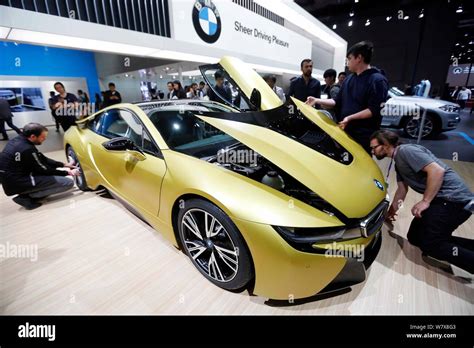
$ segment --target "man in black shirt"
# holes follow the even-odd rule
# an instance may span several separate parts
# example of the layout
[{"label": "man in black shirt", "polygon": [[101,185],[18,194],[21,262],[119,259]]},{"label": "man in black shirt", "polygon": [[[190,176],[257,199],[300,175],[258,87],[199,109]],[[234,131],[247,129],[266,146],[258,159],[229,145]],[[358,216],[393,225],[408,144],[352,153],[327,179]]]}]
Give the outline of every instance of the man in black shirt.
[{"label": "man in black shirt", "polygon": [[122,102],[122,99],[120,94],[116,89],[114,82],[110,82],[108,86],[109,86],[109,90],[104,93],[104,103],[103,108],[113,105],[118,104]]},{"label": "man in black shirt", "polygon": [[306,103],[310,105],[318,104],[329,107],[335,107],[336,117],[339,122],[339,126],[343,129],[371,155],[370,142],[370,136],[376,131],[380,129],[382,103],[386,102],[388,90],[388,82],[383,73],[379,70],[370,66],[373,51],[373,47],[372,43],[363,41],[356,44],[350,48],[347,54],[347,67],[353,73],[345,79],[337,96],[336,99],[328,99],[324,100],[319,98],[309,97]]},{"label": "man in black shirt", "polygon": [[58,119],[61,126],[65,132],[73,125],[75,124],[78,104],[78,100],[76,96],[71,93],[67,93],[64,85],[60,82],[56,82],[54,85],[54,89],[58,92],[58,95],[52,97],[50,103],[51,109],[55,114]]},{"label": "man in black shirt", "polygon": [[209,89],[208,94],[208,96],[211,101],[222,102],[222,99],[230,103],[232,103],[232,95],[230,89],[224,85],[224,74],[220,71],[216,71],[214,75],[216,83],[215,83],[214,87]]},{"label": "man in black shirt", "polygon": [[288,95],[300,100],[304,102],[310,97],[320,98],[321,94],[321,87],[320,82],[316,79],[312,77],[313,62],[309,59],[304,59],[300,64],[302,75],[298,77],[291,81]]},{"label": "man in black shirt", "polygon": [[[0,177],[4,191],[7,196],[17,195],[13,201],[29,210],[37,208],[42,205],[37,200],[45,197],[49,195],[66,191],[70,189],[74,186],[74,181],[66,176],[76,176],[80,174],[76,168],[74,162],[64,163],[56,161],[45,156],[37,150],[36,145],[40,145],[45,141],[48,132],[46,127],[37,123],[29,123],[23,127],[23,134],[9,141],[4,149],[0,154]],[[66,168],[66,170],[59,170],[56,168]]]}]

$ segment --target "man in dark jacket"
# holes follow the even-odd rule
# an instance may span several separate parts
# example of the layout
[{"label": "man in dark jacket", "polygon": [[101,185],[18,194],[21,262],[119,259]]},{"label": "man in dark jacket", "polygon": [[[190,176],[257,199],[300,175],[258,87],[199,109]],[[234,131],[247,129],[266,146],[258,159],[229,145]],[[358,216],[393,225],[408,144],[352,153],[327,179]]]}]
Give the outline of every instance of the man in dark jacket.
[{"label": "man in dark jacket", "polygon": [[8,135],[5,129],[5,123],[12,129],[16,131],[19,134],[21,134],[21,130],[13,124],[13,120],[12,119],[13,115],[11,111],[10,106],[7,100],[3,99],[0,98],[0,132],[1,132],[3,136],[3,140],[9,140]]},{"label": "man in dark jacket", "polygon": [[337,96],[336,99],[322,99],[309,97],[306,103],[310,105],[318,104],[329,107],[335,107],[336,113],[336,117],[339,122],[339,126],[343,129],[371,155],[370,142],[370,136],[376,131],[380,129],[381,119],[381,110],[387,99],[388,89],[388,82],[382,71],[370,66],[373,50],[373,45],[369,42],[363,41],[356,44],[350,48],[347,54],[347,67],[353,73],[345,79]]},{"label": "man in dark jacket", "polygon": [[320,98],[321,94],[321,86],[320,82],[316,79],[312,77],[313,63],[311,59],[304,59],[300,64],[302,75],[292,80],[291,81],[289,90],[288,95],[305,102],[308,97]]},{"label": "man in dark jacket", "polygon": [[[29,210],[37,208],[42,205],[37,200],[45,197],[49,195],[66,191],[70,189],[74,186],[74,181],[66,176],[76,176],[80,174],[76,168],[74,162],[64,163],[56,161],[45,156],[37,150],[36,145],[40,145],[45,141],[48,132],[46,127],[37,123],[29,123],[23,127],[23,134],[9,141],[0,156],[0,177],[2,181],[4,191],[7,196],[11,196],[17,194],[13,201]],[[66,170],[59,170],[56,168],[66,168]]]}]

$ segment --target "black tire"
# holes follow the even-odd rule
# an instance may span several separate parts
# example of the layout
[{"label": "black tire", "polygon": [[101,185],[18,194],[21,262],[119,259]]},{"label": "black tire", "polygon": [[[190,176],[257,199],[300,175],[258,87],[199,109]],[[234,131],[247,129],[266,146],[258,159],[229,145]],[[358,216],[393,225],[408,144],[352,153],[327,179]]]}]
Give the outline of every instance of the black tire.
[{"label": "black tire", "polygon": [[[427,139],[432,138],[436,136],[440,133],[439,126],[437,120],[431,114],[427,114],[425,119],[424,130],[422,135],[422,139]],[[421,122],[422,114],[417,120],[413,117],[407,117],[404,123],[403,127],[405,134],[411,138],[417,139],[419,131],[419,126]]]},{"label": "black tire", "polygon": [[[226,290],[244,290],[246,286],[253,277],[253,266],[249,251],[241,234],[229,217],[219,208],[207,201],[199,199],[192,199],[185,202],[178,214],[177,223],[180,241],[184,251],[192,261],[194,265],[209,281]],[[195,221],[200,237],[190,229]],[[210,235],[204,235],[206,230],[206,213]]]},{"label": "black tire", "polygon": [[76,163],[76,164],[80,171],[80,175],[75,177],[74,178],[77,187],[82,191],[90,191],[90,188],[88,187],[86,179],[79,161],[76,154],[70,145],[67,149],[66,153],[68,158],[72,157]]}]

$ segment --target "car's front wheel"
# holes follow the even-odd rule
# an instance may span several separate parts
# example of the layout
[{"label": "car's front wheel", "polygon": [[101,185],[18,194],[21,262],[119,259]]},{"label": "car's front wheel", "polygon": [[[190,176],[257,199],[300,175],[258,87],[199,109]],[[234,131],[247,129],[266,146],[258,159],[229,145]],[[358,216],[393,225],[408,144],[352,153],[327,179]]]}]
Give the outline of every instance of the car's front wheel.
[{"label": "car's front wheel", "polygon": [[185,202],[179,212],[177,222],[181,244],[184,250],[195,266],[206,278],[219,287],[229,290],[236,290],[243,289],[253,277],[253,270],[251,257],[244,240],[237,228],[228,216],[219,208],[207,201],[199,199],[192,199]]},{"label": "car's front wheel", "polygon": [[[420,116],[419,118],[409,117],[406,121],[404,125],[404,130],[406,134],[412,138],[418,138],[420,130],[421,123],[422,117]],[[423,139],[431,138],[438,134],[439,134],[439,130],[434,118],[429,114],[427,114],[425,120],[423,127],[422,136]]]},{"label": "car's front wheel", "polygon": [[90,189],[87,184],[86,179],[79,161],[77,156],[71,146],[70,145],[67,149],[67,154],[68,158],[72,158],[75,162],[80,172],[80,175],[74,177],[74,178],[76,185],[80,190],[85,191],[89,191]]}]

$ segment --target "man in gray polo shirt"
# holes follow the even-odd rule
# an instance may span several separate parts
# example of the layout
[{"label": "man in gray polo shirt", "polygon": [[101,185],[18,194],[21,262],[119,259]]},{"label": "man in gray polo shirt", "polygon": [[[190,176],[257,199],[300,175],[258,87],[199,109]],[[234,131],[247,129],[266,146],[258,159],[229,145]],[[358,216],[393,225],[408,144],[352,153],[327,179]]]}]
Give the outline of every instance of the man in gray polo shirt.
[{"label": "man in gray polo shirt", "polygon": [[379,160],[389,156],[395,163],[398,187],[387,215],[387,220],[394,221],[400,204],[405,198],[409,187],[423,195],[423,199],[412,207],[411,211],[414,217],[411,223],[407,236],[410,243],[418,247],[426,254],[437,259],[446,261],[474,275],[474,240],[453,236],[452,233],[471,216],[471,212],[465,209],[470,201],[474,199],[474,195],[456,172],[437,158],[427,149],[422,146],[414,144],[400,145],[397,133],[384,130],[376,131],[371,137],[370,144],[372,152]]}]

